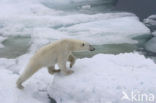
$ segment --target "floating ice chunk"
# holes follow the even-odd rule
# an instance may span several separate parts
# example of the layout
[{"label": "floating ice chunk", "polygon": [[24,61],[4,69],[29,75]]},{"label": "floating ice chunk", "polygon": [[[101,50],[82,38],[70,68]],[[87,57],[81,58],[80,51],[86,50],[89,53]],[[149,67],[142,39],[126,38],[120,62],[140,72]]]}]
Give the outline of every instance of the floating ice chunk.
[{"label": "floating ice chunk", "polygon": [[150,51],[154,53],[156,53],[156,37],[153,37],[152,39],[148,41],[145,45],[146,50]]},{"label": "floating ice chunk", "polygon": [[148,59],[147,59],[143,56],[136,53],[127,53],[129,54],[109,55],[99,54],[91,58],[79,59],[76,63],[72,69],[74,70],[74,73],[70,75],[66,76],[64,76],[60,74],[56,74],[53,82],[49,87],[48,91],[49,95],[57,101],[57,103],[111,103],[128,103],[131,101],[121,100],[121,99],[123,95],[122,92],[125,91],[128,95],[130,94],[132,90],[137,90],[144,93],[151,93],[156,94],[155,90],[154,85],[156,85],[155,79],[156,77],[156,68],[155,70],[156,65],[152,60]]},{"label": "floating ice chunk", "polygon": [[[149,29],[144,26],[134,14],[130,13],[98,13],[84,14],[77,11],[73,12],[67,12],[63,10],[62,11],[58,10],[56,10],[55,6],[59,5],[64,5],[75,4],[79,6],[80,8],[85,5],[88,9],[91,6],[92,9],[92,4],[110,4],[116,0],[113,0],[77,0],[69,0],[65,1],[59,0],[26,0],[28,1],[22,0],[16,0],[13,2],[10,0],[2,0],[0,3],[0,34],[4,36],[18,36],[16,35],[25,36],[31,36],[32,38],[33,45],[37,45],[38,43],[37,39],[40,40],[42,36],[42,40],[41,42],[47,43],[51,40],[48,39],[55,40],[65,38],[77,38],[85,40],[94,44],[118,43],[136,43],[136,41],[131,39],[133,38],[132,37],[144,34],[148,34],[149,33]],[[48,5],[48,4],[52,4],[50,9]],[[89,9],[91,13],[93,11]],[[70,5],[73,6],[75,5]]]},{"label": "floating ice chunk", "polygon": [[44,38],[49,39],[53,39],[57,40],[63,38],[70,38],[70,36],[67,36],[69,35],[65,32],[63,32],[50,28],[45,28],[41,27],[43,28],[35,28],[33,31],[32,38],[38,38],[36,39],[42,38],[43,39]]},{"label": "floating ice chunk", "polygon": [[2,44],[0,44],[0,48],[3,48],[5,46]]},{"label": "floating ice chunk", "polygon": [[0,33],[3,35],[31,35],[34,29],[35,28],[39,28],[44,27],[42,28],[49,27],[55,29],[62,27],[66,27],[71,26],[77,24],[89,22],[98,20],[106,18],[104,19],[106,19],[110,17],[111,19],[114,15],[115,18],[121,16],[122,16],[123,13],[119,14],[118,13],[114,14],[110,13],[111,14],[96,14],[92,15],[84,14],[78,14],[64,15],[56,16],[58,15],[50,16],[43,16],[33,15],[29,14],[29,16],[27,15],[19,15],[21,16],[14,15],[7,17],[3,16],[1,17],[0,15],[0,20],[2,27],[0,29]]},{"label": "floating ice chunk", "polygon": [[0,42],[4,41],[6,38],[7,37],[4,37],[0,36]]},{"label": "floating ice chunk", "polygon": [[91,7],[91,5],[84,5],[80,8],[85,9],[90,9]]},{"label": "floating ice chunk", "polygon": [[5,37],[0,36],[0,48],[3,48],[5,46],[1,43],[7,38]]},{"label": "floating ice chunk", "polygon": [[151,35],[156,36],[156,31],[155,31],[151,33],[153,34]]},{"label": "floating ice chunk", "polygon": [[145,48],[147,50],[151,52],[156,53],[156,36],[155,38],[156,34],[156,15],[154,14],[148,17],[148,18],[144,20],[144,23],[151,29],[152,33],[152,34],[154,37],[146,43]]},{"label": "floating ice chunk", "polygon": [[14,0],[14,2],[13,2],[10,0],[5,1],[1,0],[0,3],[0,8],[1,8],[0,10],[1,16],[7,16],[5,17],[14,16],[19,16],[19,14],[22,15],[31,15],[29,16],[36,15],[54,15],[54,14],[56,15],[62,13],[61,11],[51,9],[43,5],[40,0],[25,0],[27,1],[23,0]]},{"label": "floating ice chunk", "polygon": [[148,25],[149,26],[156,25],[156,15],[152,15],[148,17],[149,18],[144,19],[144,23]]},{"label": "floating ice chunk", "polygon": [[132,39],[134,37],[145,34],[150,34],[150,30],[142,23],[139,21],[137,17],[133,16],[128,16],[122,17],[121,15],[121,17],[97,20],[92,22],[83,23],[79,24],[64,28],[64,27],[60,29],[62,32],[68,32],[73,34],[77,34],[75,37],[86,40],[95,44],[113,43],[136,43],[136,41]]},{"label": "floating ice chunk", "polygon": [[145,19],[144,20],[145,25],[149,27],[152,31],[156,30],[156,15],[154,14],[150,16]]}]

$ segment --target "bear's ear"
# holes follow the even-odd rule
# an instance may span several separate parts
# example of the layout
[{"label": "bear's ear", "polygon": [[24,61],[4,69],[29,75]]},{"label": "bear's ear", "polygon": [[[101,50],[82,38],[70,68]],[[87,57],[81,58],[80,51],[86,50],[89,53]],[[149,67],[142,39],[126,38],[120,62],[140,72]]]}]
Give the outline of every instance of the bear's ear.
[{"label": "bear's ear", "polygon": [[82,46],[86,45],[84,44],[83,42]]}]

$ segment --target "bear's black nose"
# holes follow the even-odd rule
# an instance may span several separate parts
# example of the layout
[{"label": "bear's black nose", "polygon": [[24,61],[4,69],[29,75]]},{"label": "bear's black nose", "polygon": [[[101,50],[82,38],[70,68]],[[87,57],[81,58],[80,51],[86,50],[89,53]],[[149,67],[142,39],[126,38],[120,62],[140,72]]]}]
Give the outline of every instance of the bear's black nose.
[{"label": "bear's black nose", "polygon": [[95,51],[95,48],[90,45],[90,51]]},{"label": "bear's black nose", "polygon": [[95,51],[95,48],[93,48],[89,51]]}]

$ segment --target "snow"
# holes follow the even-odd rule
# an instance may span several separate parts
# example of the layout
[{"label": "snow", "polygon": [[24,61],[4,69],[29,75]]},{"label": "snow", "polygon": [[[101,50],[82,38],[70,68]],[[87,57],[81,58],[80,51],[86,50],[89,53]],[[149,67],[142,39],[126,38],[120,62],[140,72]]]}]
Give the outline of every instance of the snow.
[{"label": "snow", "polygon": [[4,103],[29,103],[27,102],[31,103],[33,102],[37,103],[41,103],[40,101],[35,99],[31,97],[30,92],[31,94],[32,90],[26,91],[24,91],[24,92],[17,89],[16,90],[15,80],[17,79],[17,75],[16,75],[9,71],[5,69],[1,69],[1,73],[2,72],[0,76],[1,85],[0,86],[0,101]]},{"label": "snow", "polygon": [[[75,97],[72,99],[68,96],[72,94],[77,96],[81,102],[83,95],[79,96],[81,88],[88,88],[84,92],[86,96],[90,97],[94,96],[100,98],[104,96],[104,101],[106,100],[110,101],[112,97],[118,100],[118,95],[116,96],[117,92],[116,88],[118,88],[120,94],[121,93],[120,88],[126,87],[131,89],[134,85],[143,90],[142,88],[154,90],[151,84],[155,85],[153,78],[155,78],[155,69],[152,68],[156,65],[150,60],[145,58],[141,55],[135,53],[115,55],[109,55],[99,54],[91,58],[79,59],[76,64],[73,68],[75,73],[69,76],[64,77],[57,75],[53,84],[53,75],[49,75],[45,67],[38,72],[25,83],[24,82],[25,90],[18,90],[16,87],[16,81],[20,74],[26,66],[29,60],[32,55],[33,51],[46,44],[62,38],[78,38],[97,45],[112,43],[118,44],[121,43],[137,43],[137,41],[132,39],[133,37],[143,35],[148,35],[150,31],[143,23],[139,21],[138,17],[132,13],[122,12],[110,12],[104,13],[105,7],[103,10],[104,4],[111,4],[114,0],[65,0],[67,1],[58,0],[0,0],[0,48],[3,48],[2,42],[11,36],[22,36],[31,38],[31,46],[28,53],[14,59],[0,58],[0,79],[1,83],[0,88],[0,101],[4,103],[49,103],[48,94],[52,96],[52,93],[59,95],[56,99],[65,98],[66,103],[73,102],[75,101]],[[60,92],[51,92],[53,89],[52,84],[56,85],[63,82],[62,80],[69,81],[72,79],[75,80],[77,76],[81,76],[79,77],[76,82],[81,84],[82,76],[86,78],[81,85],[74,86],[75,83],[71,81],[72,84],[68,84],[58,85],[57,91],[60,88],[61,91],[63,85],[69,94],[70,90],[67,86],[71,86],[74,87],[72,93],[64,97],[65,93],[60,94]],[[100,85],[97,88],[97,94],[92,95],[87,93],[96,85]],[[99,81],[95,81],[93,85],[91,79],[96,80],[98,77]],[[136,84],[141,81],[142,87]],[[71,101],[68,101],[66,97],[70,98]],[[100,90],[104,90],[104,92],[99,92]],[[125,85],[129,83],[129,87]],[[58,84],[55,80],[58,79]],[[88,83],[86,86],[86,80]],[[103,85],[103,88],[99,87]],[[104,95],[108,93],[108,96]],[[149,80],[150,77],[154,77],[152,78]],[[73,5],[66,6],[70,4]],[[116,94],[114,94],[113,89]],[[105,87],[108,86],[109,88]]]},{"label": "snow", "polygon": [[[133,37],[138,36],[144,34],[149,34],[149,29],[143,25],[142,25],[141,21],[139,24],[138,20],[139,21],[137,17],[133,16],[124,16],[126,17],[112,18],[106,19],[94,21],[92,22],[80,24],[75,25],[71,27],[63,27],[63,30],[61,27],[61,31],[70,32],[68,33],[79,34],[75,37],[86,40],[89,42],[93,42],[91,43],[96,44],[115,43],[134,43],[137,41],[130,39]],[[117,36],[114,38],[115,34]]]},{"label": "snow", "polygon": [[[25,36],[29,36],[35,41],[33,41],[34,45],[39,45],[37,44],[39,43],[34,40],[42,38],[46,40],[43,40],[43,44],[47,43],[47,38],[50,41],[65,38],[78,38],[84,40],[84,39],[90,43],[100,45],[98,44],[115,43],[136,43],[137,41],[131,39],[135,36],[137,36],[150,33],[149,29],[142,23],[139,20],[137,16],[131,13],[121,12],[111,13],[100,13],[102,12],[94,13],[88,13],[78,12],[66,11],[61,9],[57,9],[56,5],[57,6],[65,5],[64,7],[70,3],[75,4],[79,3],[78,5],[83,8],[82,9],[86,8],[89,9],[90,7],[89,5],[100,3],[110,3],[114,0],[108,1],[109,0],[102,1],[104,0],[98,0],[98,2],[95,2],[95,0],[88,1],[84,0],[67,0],[66,2],[54,0],[53,1],[47,0],[16,0],[13,2],[10,0],[1,0],[0,3],[0,34],[6,37],[11,36],[18,36],[16,35]],[[89,4],[85,3],[89,2]],[[98,40],[96,39],[101,38]],[[113,37],[115,36],[116,38]]]},{"label": "snow", "polygon": [[57,103],[128,103],[131,101],[125,100],[121,100],[122,95],[122,91],[126,92],[128,95],[132,90],[136,90],[145,93],[151,93],[155,94],[155,89],[156,81],[155,83],[156,73],[156,64],[151,60],[144,57],[144,56],[137,53],[125,53],[127,54],[112,55],[98,54],[91,58],[78,59],[72,70],[74,70],[74,73],[68,76],[64,76],[61,74],[55,74],[54,80],[52,84],[49,86],[48,91],[49,95],[57,101]]},{"label": "snow", "polygon": [[[75,64],[73,68],[74,72],[73,74],[68,76],[64,76],[60,74],[56,74],[53,82],[53,76],[48,73],[46,68],[43,68],[34,75],[27,81],[24,84],[25,88],[24,90],[20,90],[16,88],[16,81],[19,76],[19,74],[23,71],[27,64],[32,54],[26,54],[15,59],[0,58],[0,79],[1,83],[0,88],[0,100],[4,103],[49,103],[50,101],[48,95],[56,99],[57,103],[107,103],[105,102],[113,103],[114,101],[122,103],[121,99],[121,93],[123,90],[129,93],[133,89],[142,91],[146,93],[154,93],[156,82],[155,83],[156,64],[150,59],[145,58],[144,56],[137,53],[127,53],[125,54],[114,55],[104,54],[98,54],[91,58],[78,59]],[[122,102],[126,103],[126,101]]]},{"label": "snow", "polygon": [[50,102],[48,98],[47,90],[48,84],[52,82],[53,78],[53,76],[48,74],[48,73],[45,67],[37,73],[29,80],[23,85],[25,85],[25,89],[24,90],[20,90],[16,88],[16,81],[19,76],[19,72],[23,71],[23,70],[26,66],[27,63],[29,59],[32,55],[30,54],[26,54],[16,59],[12,59],[0,58],[0,79],[1,83],[0,88],[0,101],[4,103],[48,103]]},{"label": "snow", "polygon": [[[142,23],[139,20],[135,15],[128,13],[105,13],[103,14],[91,14],[93,15],[87,14],[75,14],[56,16],[58,15],[50,15],[40,16],[32,14],[28,15],[18,15],[6,17],[0,16],[0,21],[3,26],[4,27],[0,28],[0,33],[4,36],[16,35],[26,36],[30,36],[33,40],[36,39],[45,39],[50,41],[65,38],[78,38],[82,40],[84,40],[93,44],[97,44],[97,45],[101,44],[114,43],[120,44],[118,43],[137,43],[137,41],[132,39],[133,37],[141,35],[146,34],[146,35],[150,33],[149,29]],[[33,42],[34,44],[36,43],[37,44],[34,40]],[[113,37],[116,36],[116,38]]]}]

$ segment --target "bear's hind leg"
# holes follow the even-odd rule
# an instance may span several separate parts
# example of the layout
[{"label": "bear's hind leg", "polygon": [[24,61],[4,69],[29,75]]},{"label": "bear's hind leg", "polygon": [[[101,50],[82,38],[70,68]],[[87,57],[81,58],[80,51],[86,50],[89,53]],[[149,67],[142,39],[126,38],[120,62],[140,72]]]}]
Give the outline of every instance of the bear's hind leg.
[{"label": "bear's hind leg", "polygon": [[24,87],[23,88],[22,83],[32,76],[32,75],[40,69],[40,67],[38,66],[35,68],[31,67],[33,66],[27,66],[29,67],[25,69],[25,70],[18,79],[16,83],[16,84],[19,89],[23,89]]},{"label": "bear's hind leg", "polygon": [[48,68],[48,72],[51,74],[53,74],[57,72],[60,72],[60,70],[56,70],[55,67],[56,66],[51,66],[49,67]]}]

